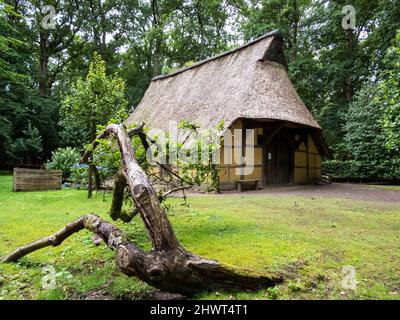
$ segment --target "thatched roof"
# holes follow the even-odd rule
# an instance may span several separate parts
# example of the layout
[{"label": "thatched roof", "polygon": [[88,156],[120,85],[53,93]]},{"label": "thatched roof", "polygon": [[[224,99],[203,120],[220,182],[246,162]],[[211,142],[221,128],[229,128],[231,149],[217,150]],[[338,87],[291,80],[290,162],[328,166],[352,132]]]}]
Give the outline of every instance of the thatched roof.
[{"label": "thatched roof", "polygon": [[264,120],[280,120],[302,125],[320,130],[320,127],[306,107],[297,93],[287,74],[287,66],[283,51],[283,38],[277,30],[241,47],[200,62],[171,74],[154,78],[142,101],[127,120],[128,124],[137,123],[144,121],[150,127],[167,130],[169,121],[174,120],[179,121],[184,120],[197,124],[203,128],[215,128],[222,119],[227,129],[239,118],[246,118]]}]

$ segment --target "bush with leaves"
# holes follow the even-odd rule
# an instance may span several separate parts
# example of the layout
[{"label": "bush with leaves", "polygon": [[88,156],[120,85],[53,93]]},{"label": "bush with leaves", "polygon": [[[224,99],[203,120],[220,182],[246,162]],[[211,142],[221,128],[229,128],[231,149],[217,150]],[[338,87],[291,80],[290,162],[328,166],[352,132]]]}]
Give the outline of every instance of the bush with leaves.
[{"label": "bush with leaves", "polygon": [[[323,162],[322,167],[322,173],[330,176],[334,179],[340,180],[357,181],[370,181],[387,180],[391,180],[396,178],[396,172],[398,177],[400,172],[396,167],[394,162],[390,160],[385,161],[379,165],[379,168],[375,168],[370,164],[366,162],[354,160],[341,161],[339,160],[331,160]],[[382,174],[376,175],[380,170]]]},{"label": "bush with leaves", "polygon": [[[175,141],[167,135],[164,145],[157,145],[156,152],[159,154],[152,154],[157,158],[161,153],[165,155],[164,159],[169,164],[165,167],[176,174],[167,174],[169,181],[164,181],[171,187],[180,187],[184,185],[189,187],[200,186],[204,186],[207,192],[218,192],[220,188],[219,172],[217,168],[217,163],[213,160],[216,160],[220,149],[221,139],[217,137],[222,136],[224,122],[221,122],[216,129],[200,132],[197,124],[183,120],[179,123],[180,135],[187,137],[182,141]],[[157,141],[157,136],[152,138]],[[172,154],[174,159],[169,158]]]},{"label": "bush with leaves", "polygon": [[71,170],[71,174],[70,178],[74,184],[76,188],[80,189],[81,188],[86,188],[88,184],[88,165],[84,164],[76,164],[72,166]]},{"label": "bush with leaves", "polygon": [[37,163],[40,159],[39,154],[43,151],[42,139],[39,130],[35,127],[29,122],[26,130],[22,130],[25,137],[17,139],[11,142],[10,142],[8,154],[12,159],[25,163]]},{"label": "bush with leaves", "polygon": [[47,162],[46,169],[53,170],[62,170],[63,174],[63,181],[69,178],[71,174],[72,167],[80,162],[80,158],[81,156],[77,148],[67,147],[65,148],[60,148],[53,152],[52,153],[52,157],[51,161]]}]

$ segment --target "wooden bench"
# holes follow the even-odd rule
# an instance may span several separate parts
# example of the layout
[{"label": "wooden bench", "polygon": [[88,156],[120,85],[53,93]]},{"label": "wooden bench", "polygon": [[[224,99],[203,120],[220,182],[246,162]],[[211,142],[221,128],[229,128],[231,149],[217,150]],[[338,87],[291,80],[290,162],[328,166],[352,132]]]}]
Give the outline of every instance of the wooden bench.
[{"label": "wooden bench", "polygon": [[242,192],[243,191],[247,189],[244,187],[254,187],[255,190],[258,190],[259,188],[259,184],[260,180],[256,179],[251,179],[253,180],[236,180],[235,183],[237,184],[238,192]]},{"label": "wooden bench", "polygon": [[320,183],[321,181],[321,183],[330,184],[332,183],[332,180],[330,176],[328,175],[321,175]]}]

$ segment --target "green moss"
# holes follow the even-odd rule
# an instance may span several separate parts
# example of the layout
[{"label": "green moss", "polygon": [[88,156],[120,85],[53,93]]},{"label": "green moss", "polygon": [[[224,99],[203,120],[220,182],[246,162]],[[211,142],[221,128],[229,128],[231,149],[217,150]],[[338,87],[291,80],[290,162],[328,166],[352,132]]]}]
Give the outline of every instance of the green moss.
[{"label": "green moss", "polygon": [[57,288],[55,289],[47,290],[39,292],[39,293],[36,298],[39,300],[63,300],[67,298],[67,294],[63,289]]}]

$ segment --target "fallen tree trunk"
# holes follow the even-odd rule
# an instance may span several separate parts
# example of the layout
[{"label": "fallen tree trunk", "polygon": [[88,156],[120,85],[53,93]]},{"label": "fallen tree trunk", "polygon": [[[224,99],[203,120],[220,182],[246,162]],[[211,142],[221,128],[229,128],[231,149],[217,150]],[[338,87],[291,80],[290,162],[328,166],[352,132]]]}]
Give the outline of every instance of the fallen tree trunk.
[{"label": "fallen tree trunk", "polygon": [[[87,229],[105,241],[109,247],[116,250],[116,259],[118,267],[126,275],[136,277],[162,290],[175,293],[190,294],[205,290],[220,288],[239,290],[255,290],[282,282],[282,275],[257,275],[253,273],[245,272],[240,273],[213,260],[205,259],[186,251],[180,244],[174,233],[171,225],[156,193],[145,173],[136,160],[130,139],[122,126],[110,125],[93,143],[94,150],[99,140],[111,135],[117,139],[122,157],[122,171],[134,202],[147,229],[154,249],[150,252],[144,252],[126,238],[121,231],[111,224],[92,214],[87,215],[70,224],[52,236],[41,239],[18,249],[6,258],[4,262],[13,262],[30,253],[47,246],[58,246],[70,235],[83,229]],[[120,209],[121,199],[116,199],[114,210],[118,213]],[[84,156],[83,162],[91,156],[91,152],[87,152]],[[121,188],[125,183],[124,178],[118,183]]]},{"label": "fallen tree trunk", "polygon": [[93,214],[88,214],[75,221],[53,235],[31,243],[18,249],[3,260],[3,262],[14,262],[26,255],[39,249],[49,246],[59,246],[66,238],[79,231],[86,229],[98,236],[112,249],[116,250],[116,261],[120,270],[128,276],[136,277],[147,283],[164,291],[188,294],[192,294],[204,290],[223,288],[241,290],[254,290],[270,286],[282,281],[281,277],[261,275],[261,276],[241,274],[212,260],[205,259],[187,252],[181,247],[174,250],[144,252],[126,238],[122,232],[110,223]]}]

